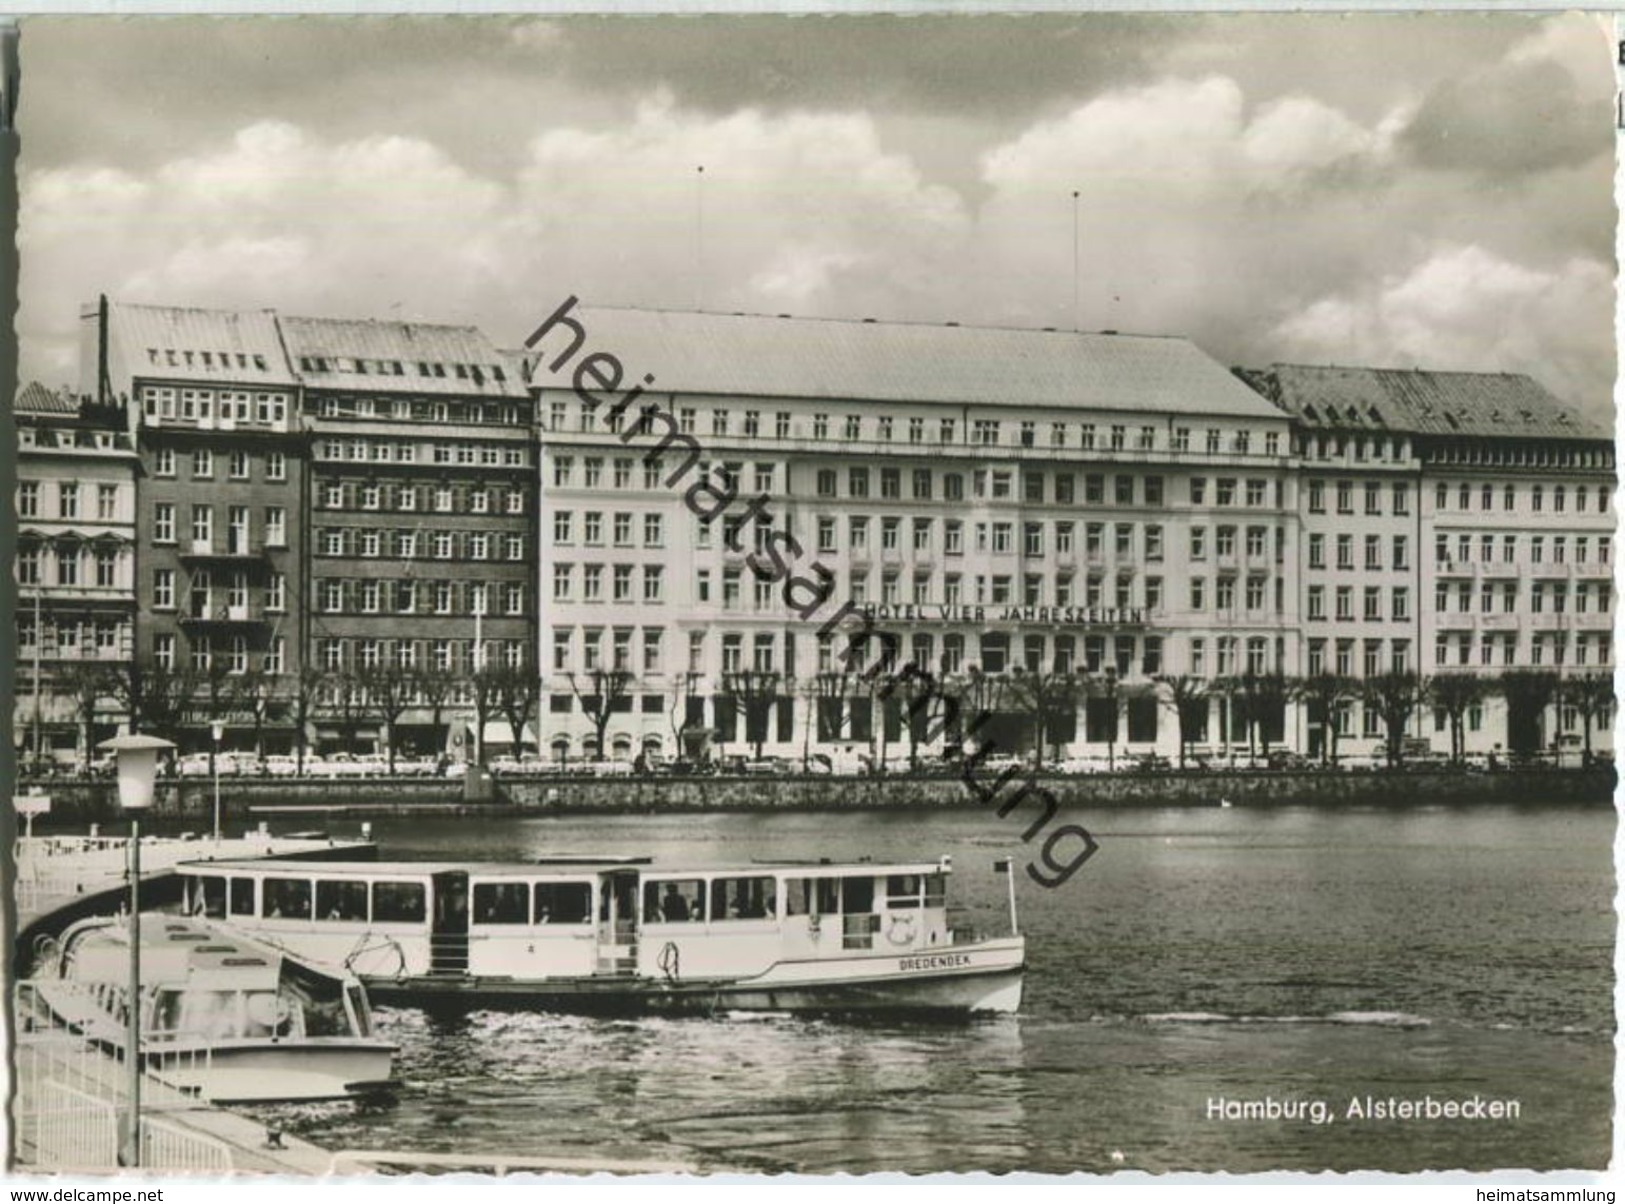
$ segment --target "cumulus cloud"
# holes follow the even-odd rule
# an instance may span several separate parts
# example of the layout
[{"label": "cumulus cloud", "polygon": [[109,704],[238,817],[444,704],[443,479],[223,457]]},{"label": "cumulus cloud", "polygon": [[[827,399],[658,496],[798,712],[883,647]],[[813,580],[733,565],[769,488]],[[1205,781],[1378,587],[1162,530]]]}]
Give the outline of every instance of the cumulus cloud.
[{"label": "cumulus cloud", "polygon": [[1429,167],[1511,176],[1580,164],[1608,151],[1614,143],[1609,116],[1615,91],[1609,61],[1612,44],[1606,29],[1592,21],[1581,18],[1543,24],[1499,59],[1437,86],[1420,105],[1401,139],[1417,161]]},{"label": "cumulus cloud", "polygon": [[1324,298],[1280,322],[1268,337],[1280,348],[1279,358],[1389,366],[1526,373],[1599,415],[1606,414],[1612,389],[1607,325],[1597,319],[1611,310],[1614,285],[1610,271],[1595,262],[1576,258],[1544,271],[1513,263],[1475,245],[1451,245],[1433,248],[1406,272],[1375,281],[1367,288]]},{"label": "cumulus cloud", "polygon": [[791,305],[800,313],[840,312],[857,302],[891,317],[907,311],[907,297],[940,279],[969,222],[956,194],[926,182],[906,157],[885,151],[867,115],[838,113],[695,115],[656,94],[623,126],[609,129],[553,128],[533,138],[518,176],[504,181],[474,174],[427,140],[392,136],[330,142],[286,122],[260,122],[240,130],[226,146],[143,173],[74,167],[34,172],[24,179],[22,225],[25,362],[56,380],[71,372],[76,306],[101,290],[125,300],[210,306],[277,307],[287,312],[405,316],[477,322],[501,339],[525,332],[546,299],[573,292],[601,303],[760,310]]}]

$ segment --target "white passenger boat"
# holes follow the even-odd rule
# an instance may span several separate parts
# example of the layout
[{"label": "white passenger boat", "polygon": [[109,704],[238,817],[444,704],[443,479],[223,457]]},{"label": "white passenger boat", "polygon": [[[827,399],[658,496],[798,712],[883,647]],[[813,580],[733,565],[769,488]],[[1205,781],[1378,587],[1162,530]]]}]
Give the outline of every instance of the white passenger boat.
[{"label": "white passenger boat", "polygon": [[180,864],[188,907],[302,956],[356,973],[377,1000],[503,999],[522,1006],[575,1011],[712,1011],[1013,1013],[1020,1007],[1025,942],[1015,931],[1012,897],[1011,935],[984,939],[950,924],[946,895],[951,860],[918,863],[783,863],[675,868],[636,858],[552,859],[530,864],[360,863],[238,860]]},{"label": "white passenger boat", "polygon": [[[140,924],[141,1054],[145,1070],[178,1088],[217,1103],[337,1099],[385,1086],[390,1079],[396,1046],[374,1035],[366,992],[355,975],[314,966],[275,948],[201,919],[145,912]],[[109,1051],[122,1051],[127,1041],[130,958],[128,919],[98,917],[77,922],[63,933],[51,964],[40,968],[31,994],[62,1023]]]}]

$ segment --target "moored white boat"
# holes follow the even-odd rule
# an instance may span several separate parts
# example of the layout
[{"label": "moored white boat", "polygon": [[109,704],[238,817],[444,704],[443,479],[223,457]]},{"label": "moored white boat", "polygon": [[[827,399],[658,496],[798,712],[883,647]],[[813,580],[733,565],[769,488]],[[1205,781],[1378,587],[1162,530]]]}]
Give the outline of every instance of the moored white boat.
[{"label": "moored white boat", "polygon": [[188,907],[304,957],[356,973],[375,998],[423,1002],[467,999],[559,1010],[1012,1013],[1020,1007],[1026,943],[1013,932],[984,940],[950,922],[946,893],[952,862],[759,863],[725,866],[655,866],[647,858],[555,858],[532,864],[358,863],[241,860],[182,863]]},{"label": "moored white boat", "polygon": [[[340,1099],[386,1085],[391,1076],[395,1045],[373,1035],[367,993],[355,975],[314,966],[282,951],[204,920],[154,913],[141,916],[140,1054],[146,1072],[212,1103]],[[61,1022],[102,1047],[121,1053],[127,1043],[130,956],[128,919],[99,917],[77,922],[63,933],[50,965],[40,967],[31,994]]]}]

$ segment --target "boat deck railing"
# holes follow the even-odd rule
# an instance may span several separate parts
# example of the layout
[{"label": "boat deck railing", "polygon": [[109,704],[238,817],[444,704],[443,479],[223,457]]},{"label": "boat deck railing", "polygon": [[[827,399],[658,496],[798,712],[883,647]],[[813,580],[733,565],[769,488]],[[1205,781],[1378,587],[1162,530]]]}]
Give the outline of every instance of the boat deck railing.
[{"label": "boat deck railing", "polygon": [[[63,1000],[89,1008],[99,1005],[90,984],[21,981],[13,994],[16,1038],[13,1049],[15,1150],[19,1169],[58,1173],[118,1170],[120,1122],[126,1107],[126,1062],[123,1048],[92,1040],[75,1021],[58,1010]],[[141,1166],[175,1172],[224,1173],[234,1170],[232,1151],[226,1143],[177,1122],[175,1114],[196,1108],[195,1094],[172,1086],[173,1075],[195,1070],[196,1057],[159,1057],[158,1074],[149,1063],[142,1085]],[[41,993],[46,986],[55,1005]]]}]

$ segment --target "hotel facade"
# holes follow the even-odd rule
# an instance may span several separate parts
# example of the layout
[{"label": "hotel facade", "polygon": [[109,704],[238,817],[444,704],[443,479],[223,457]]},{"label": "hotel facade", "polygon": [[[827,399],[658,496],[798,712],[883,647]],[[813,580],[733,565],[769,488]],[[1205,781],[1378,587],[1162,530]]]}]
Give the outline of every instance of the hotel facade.
[{"label": "hotel facade", "polygon": [[[994,716],[978,735],[1014,752],[1042,745],[1046,758],[1243,753],[1265,744],[1363,758],[1381,747],[1384,724],[1360,684],[1390,673],[1578,676],[1612,669],[1612,438],[1525,377],[1291,366],[1231,371],[1182,338],[566,307],[519,353],[502,352],[474,328],[102,304],[85,309],[84,391],[127,419],[133,535],[127,567],[139,617],[121,656],[267,692],[270,705],[223,707],[229,746],[285,750],[302,724],[311,747],[382,745],[390,733],[379,715],[347,713],[332,683],[383,669],[453,679],[437,699],[417,689],[393,724],[398,749],[472,752],[470,673],[493,665],[534,672],[538,699],[517,743],[553,760],[745,754],[908,760],[959,734],[900,687],[890,696],[843,655],[854,630],[953,687],[965,712]],[[1464,713],[1468,752],[1576,748],[1578,716],[1557,700],[1512,710],[1489,690]],[[1449,724],[1422,705],[1407,724],[1413,747],[1450,748]],[[1330,706],[1257,683],[1338,678]],[[326,674],[326,694],[296,706],[300,678]],[[1607,713],[1596,712],[1594,747],[1609,749]]]}]

